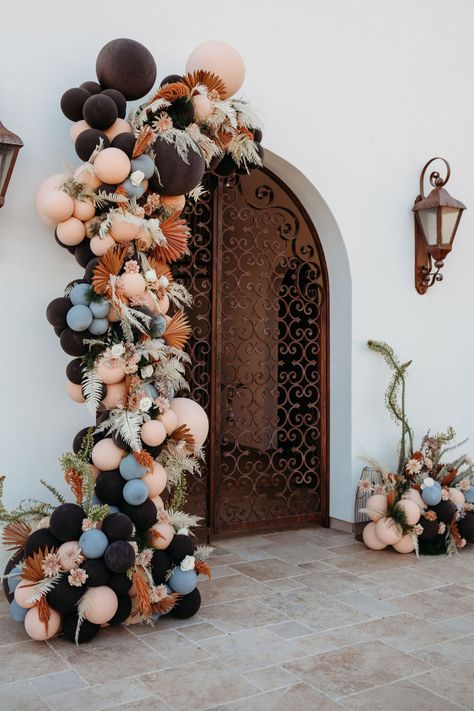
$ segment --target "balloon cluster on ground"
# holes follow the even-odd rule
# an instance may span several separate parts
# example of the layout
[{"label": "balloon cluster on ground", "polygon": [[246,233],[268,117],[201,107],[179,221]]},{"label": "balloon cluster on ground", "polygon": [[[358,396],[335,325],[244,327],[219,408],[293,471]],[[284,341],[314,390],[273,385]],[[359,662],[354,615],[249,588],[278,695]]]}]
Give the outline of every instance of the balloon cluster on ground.
[{"label": "balloon cluster on ground", "polygon": [[[47,306],[47,317],[70,360],[66,368],[66,392],[75,402],[84,403],[96,417],[96,426],[83,428],[74,438],[73,451],[61,456],[62,469],[77,502],[68,504],[51,484],[46,486],[60,500],[59,506],[28,501],[12,512],[1,511],[4,543],[15,553],[6,567],[3,583],[13,619],[23,623],[30,638],[44,640],[60,632],[77,643],[90,641],[102,626],[143,622],[153,624],[164,614],[187,618],[199,610],[198,575],[211,575],[205,560],[211,549],[196,545],[191,529],[200,519],[182,510],[186,500],[186,473],[198,471],[209,424],[205,411],[192,397],[184,372],[189,359],[184,350],[192,329],[184,312],[192,299],[183,285],[174,279],[171,266],[186,254],[190,228],[181,216],[187,199],[199,200],[204,172],[212,169],[219,177],[261,166],[263,154],[258,116],[248,103],[234,97],[244,81],[245,69],[238,51],[221,42],[207,42],[190,54],[184,74],[168,76],[153,91],[157,70],[152,54],[138,42],[126,38],[110,41],[98,54],[95,79],[69,89],[61,97],[61,110],[72,123],[71,137],[82,164],[70,174],[54,174],[39,187],[35,205],[42,221],[55,229],[55,241],[73,254],[84,272]],[[142,99],[126,118],[128,101]]]}]

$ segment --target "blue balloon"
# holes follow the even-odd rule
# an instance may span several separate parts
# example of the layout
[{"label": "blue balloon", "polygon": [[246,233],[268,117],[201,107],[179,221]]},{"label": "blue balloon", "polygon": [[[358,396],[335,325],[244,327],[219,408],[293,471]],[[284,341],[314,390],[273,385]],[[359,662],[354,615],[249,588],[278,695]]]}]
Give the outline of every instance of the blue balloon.
[{"label": "blue balloon", "polygon": [[434,486],[426,487],[422,490],[421,495],[424,502],[430,506],[434,506],[440,503],[442,497],[441,488]]},{"label": "blue balloon", "polygon": [[434,482],[434,484],[433,485],[439,488],[440,489],[441,489],[441,485],[437,480],[433,480]]},{"label": "blue balloon", "polygon": [[91,325],[89,327],[90,332],[94,335],[102,335],[106,333],[109,327],[109,322],[107,318],[93,318]]},{"label": "blue balloon", "polygon": [[118,507],[113,505],[109,505],[109,514],[114,513],[119,513],[120,511]]},{"label": "blue balloon", "polygon": [[464,492],[463,491],[465,498],[466,502],[471,504],[474,503],[474,486],[470,486],[468,490]]},{"label": "blue balloon", "polygon": [[102,557],[109,543],[105,534],[100,529],[92,529],[84,531],[79,539],[79,545],[83,554],[89,559],[93,559]]},{"label": "blue balloon", "polygon": [[93,319],[93,315],[88,306],[79,304],[72,307],[67,313],[66,318],[68,326],[74,331],[78,332],[87,330],[91,324]]},{"label": "blue balloon", "polygon": [[97,497],[98,496],[94,493],[91,498],[91,505],[101,506],[104,503]]},{"label": "blue balloon", "polygon": [[88,305],[95,319],[101,319],[106,318],[109,312],[110,306],[109,302],[104,299],[93,301]]},{"label": "blue balloon", "polygon": [[170,588],[175,592],[181,593],[182,595],[186,595],[192,592],[197,587],[197,575],[194,570],[182,571],[178,565],[174,569],[168,581]]},{"label": "blue balloon", "polygon": [[139,198],[145,193],[145,189],[144,180],[139,186],[134,186],[129,178],[121,184],[124,189],[129,197],[134,197]]},{"label": "blue balloon", "polygon": [[167,325],[166,319],[161,315],[157,315],[152,318],[150,322],[149,333],[152,338],[157,338],[161,337],[165,333]]},{"label": "blue balloon", "polygon": [[151,618],[151,619],[155,624],[158,621],[161,616],[161,614],[157,612],[158,613],[152,613]]},{"label": "blue balloon", "polygon": [[141,390],[146,391],[151,399],[154,400],[158,397],[158,393],[156,389],[152,384],[148,383],[149,384],[144,384],[141,389]]},{"label": "blue balloon", "polygon": [[134,479],[139,479],[143,477],[147,470],[145,466],[141,465],[131,453],[121,460],[119,467],[120,473],[122,477],[128,481]]},{"label": "blue balloon", "polygon": [[123,491],[123,496],[126,502],[131,505],[137,506],[145,502],[148,497],[148,486],[140,479],[132,479],[125,484]]},{"label": "blue balloon", "polygon": [[89,305],[91,300],[91,288],[90,284],[86,283],[79,283],[74,286],[70,293],[70,300],[73,305]]},{"label": "blue balloon", "polygon": [[153,160],[146,154],[142,154],[136,158],[131,161],[131,172],[136,172],[134,171],[139,170],[144,173],[146,179],[150,179],[153,175],[155,170],[155,165]]},{"label": "blue balloon", "polygon": [[10,605],[10,616],[14,621],[19,623],[24,622],[28,609],[21,607],[14,599]]},{"label": "blue balloon", "polygon": [[13,593],[19,583],[20,583],[21,579],[22,568],[20,566],[16,566],[10,571],[9,576],[13,576],[7,578],[9,593]]}]

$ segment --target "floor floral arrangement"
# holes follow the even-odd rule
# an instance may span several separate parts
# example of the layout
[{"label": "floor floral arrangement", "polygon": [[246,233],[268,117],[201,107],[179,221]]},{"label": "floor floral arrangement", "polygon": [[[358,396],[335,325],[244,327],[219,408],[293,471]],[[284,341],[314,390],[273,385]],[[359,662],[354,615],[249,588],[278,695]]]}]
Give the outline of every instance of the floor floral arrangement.
[{"label": "floor floral arrangement", "polygon": [[[35,204],[41,220],[55,229],[55,241],[74,255],[85,274],[67,285],[64,294],[50,302],[46,314],[65,352],[72,358],[66,369],[68,395],[96,415],[96,426],[83,429],[74,438],[73,451],[63,455],[60,462],[76,503],[68,503],[54,487],[43,482],[60,503],[56,506],[38,501],[25,501],[13,512],[0,507],[4,543],[13,553],[2,580],[13,620],[23,623],[30,638],[44,641],[60,632],[77,643],[90,641],[104,625],[144,623],[153,624],[165,613],[187,619],[199,610],[198,575],[211,575],[205,560],[211,548],[197,545],[191,530],[200,519],[183,511],[186,500],[186,473],[198,471],[209,426],[205,411],[190,396],[184,368],[189,360],[184,348],[192,330],[183,309],[191,304],[191,295],[173,276],[171,266],[185,254],[191,232],[181,215],[187,198],[199,200],[204,171],[211,170],[221,177],[260,166],[263,154],[258,116],[246,101],[233,97],[244,81],[245,69],[238,51],[221,42],[208,42],[198,47],[188,58],[185,75],[167,76],[146,100],[142,100],[154,87],[157,69],[151,53],[135,40],[119,39],[109,42],[98,54],[96,68],[98,81],[88,81],[63,93],[61,110],[72,122],[71,137],[82,164],[70,174],[54,174],[39,187]],[[125,119],[128,101],[142,99]]]},{"label": "floor floral arrangement", "polygon": [[415,448],[413,431],[408,422],[405,407],[406,373],[411,361],[403,364],[399,360],[391,347],[384,343],[368,341],[369,348],[383,357],[393,374],[386,392],[386,408],[401,428],[397,473],[384,470],[377,465],[375,469],[381,474],[381,482],[376,482],[368,478],[362,478],[358,488],[368,496],[362,511],[371,521],[363,529],[363,539],[367,547],[378,551],[392,545],[397,552],[433,555],[455,553],[469,543],[474,543],[474,466],[471,460],[464,454],[452,459],[448,455],[464,443],[454,444],[455,433],[451,426],[446,432],[434,434],[428,433],[423,437],[419,448]]}]

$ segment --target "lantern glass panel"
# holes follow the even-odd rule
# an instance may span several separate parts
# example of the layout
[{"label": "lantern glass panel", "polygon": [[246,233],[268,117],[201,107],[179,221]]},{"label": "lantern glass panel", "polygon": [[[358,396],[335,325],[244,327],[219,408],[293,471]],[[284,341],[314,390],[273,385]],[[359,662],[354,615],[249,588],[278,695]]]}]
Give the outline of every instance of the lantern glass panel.
[{"label": "lantern glass panel", "polygon": [[433,247],[437,242],[437,227],[438,211],[436,207],[419,210],[418,214],[420,220],[427,244]]},{"label": "lantern glass panel", "polygon": [[0,144],[0,195],[2,195],[4,190],[4,186],[9,170],[12,161],[15,153],[15,147],[11,145],[7,144]]},{"label": "lantern glass panel", "polygon": [[457,222],[460,210],[459,208],[447,207],[443,207],[442,210],[442,231],[441,229],[442,244],[448,246],[450,245],[455,227]]}]

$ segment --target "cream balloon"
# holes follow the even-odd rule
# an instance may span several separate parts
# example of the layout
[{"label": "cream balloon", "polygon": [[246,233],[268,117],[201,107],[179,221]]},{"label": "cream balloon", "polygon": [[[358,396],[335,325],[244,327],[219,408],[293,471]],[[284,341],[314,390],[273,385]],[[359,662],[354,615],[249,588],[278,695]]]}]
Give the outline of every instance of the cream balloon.
[{"label": "cream balloon", "polygon": [[102,238],[97,235],[90,238],[90,247],[92,252],[97,256],[102,256],[108,252],[116,243],[110,235],[106,235]]},{"label": "cream balloon", "polygon": [[82,386],[78,384],[75,384],[67,380],[66,391],[69,397],[74,401],[78,403],[84,403],[85,399],[82,392]]},{"label": "cream balloon", "polygon": [[186,63],[186,72],[191,73],[198,70],[206,70],[218,76],[223,82],[225,86],[225,92],[223,98],[227,98],[234,95],[241,87],[245,78],[245,66],[242,58],[240,54],[235,48],[228,44],[220,41],[208,41],[198,46],[191,54]]},{"label": "cream balloon", "polygon": [[188,398],[179,397],[172,400],[170,406],[178,418],[178,428],[182,425],[186,425],[193,435],[198,446],[202,446],[207,437],[209,429],[209,422],[206,414],[203,408],[196,402]]},{"label": "cream balloon", "polygon": [[170,435],[178,426],[178,417],[172,409],[168,409],[168,410],[159,416],[158,420],[162,422],[165,427],[167,435]]},{"label": "cream balloon", "polygon": [[138,273],[124,273],[119,279],[119,285],[123,292],[129,299],[143,294],[146,288],[146,283],[144,277]]},{"label": "cream balloon", "polygon": [[151,499],[155,505],[157,510],[157,512],[164,510],[164,503],[162,497],[158,495],[151,498]]},{"label": "cream balloon", "polygon": [[85,238],[85,227],[83,222],[74,217],[70,217],[70,218],[58,224],[56,230],[59,241],[68,246],[76,246]]},{"label": "cream balloon", "polygon": [[363,530],[363,541],[367,547],[373,550],[381,550],[386,548],[388,545],[379,540],[376,534],[375,527],[376,524],[372,521],[367,524]]},{"label": "cream balloon", "polygon": [[38,641],[44,641],[53,637],[60,631],[62,622],[60,614],[55,610],[49,606],[47,606],[49,613],[49,618],[47,623],[41,621],[39,615],[39,607],[35,606],[27,612],[24,622],[25,630],[29,637]]},{"label": "cream balloon", "polygon": [[154,524],[150,530],[154,531],[159,535],[153,536],[152,547],[156,549],[163,550],[167,548],[170,544],[175,534],[173,526],[169,524],[163,523]]},{"label": "cream balloon", "polygon": [[79,120],[73,124],[70,130],[70,136],[73,143],[75,143],[79,135],[84,131],[92,127],[84,120]]},{"label": "cream balloon", "polygon": [[74,200],[65,192],[63,190],[55,189],[50,192],[43,198],[42,205],[42,209],[47,218],[48,218],[56,223],[62,222],[72,216],[74,211]]},{"label": "cream balloon", "polygon": [[102,624],[106,623],[114,616],[117,611],[118,605],[118,599],[116,594],[109,586],[99,586],[95,587],[89,587],[84,596],[85,618],[90,622],[97,624]]},{"label": "cream balloon", "polygon": [[38,215],[41,220],[46,226],[51,228],[56,227],[56,222],[47,217],[43,210],[43,203],[44,199],[51,191],[56,189],[67,179],[67,175],[63,173],[58,173],[51,176],[42,182],[38,188],[35,197],[35,207]]},{"label": "cream balloon", "polygon": [[164,296],[158,300],[157,308],[160,314],[165,315],[166,315],[168,311],[170,306],[170,302],[169,298],[167,294],[164,294]]},{"label": "cream balloon", "polygon": [[104,132],[111,142],[115,137],[121,133],[132,133],[132,128],[128,122],[122,118],[118,118],[112,125],[112,126],[105,130]]},{"label": "cream balloon", "polygon": [[117,383],[108,385],[107,390],[106,397],[102,401],[106,409],[112,409],[116,407],[119,401],[124,396],[126,389],[124,381]]},{"label": "cream balloon", "polygon": [[141,438],[144,443],[150,446],[157,446],[163,443],[167,436],[166,429],[163,423],[158,420],[150,420],[142,425],[140,433]]},{"label": "cream balloon", "polygon": [[407,523],[409,526],[413,526],[417,524],[420,518],[421,512],[419,506],[415,502],[408,499],[401,499],[397,505],[398,508],[404,511],[406,518]]},{"label": "cream balloon", "polygon": [[417,504],[421,511],[423,511],[427,508],[427,504],[423,500],[418,490],[410,488],[402,494],[402,499],[410,500]]},{"label": "cream balloon", "polygon": [[110,385],[119,383],[123,380],[125,376],[125,371],[122,365],[110,367],[101,359],[97,364],[96,369],[97,374],[104,384]]},{"label": "cream balloon", "polygon": [[369,510],[367,514],[372,521],[377,521],[384,516],[387,510],[387,496],[380,494],[374,494],[367,499],[364,509],[365,508]]},{"label": "cream balloon", "polygon": [[35,603],[31,599],[35,592],[31,584],[27,581],[21,581],[16,587],[14,593],[14,598],[17,603],[20,607],[28,609],[34,607]]},{"label": "cream balloon", "polygon": [[74,209],[73,216],[80,220],[84,222],[93,218],[95,214],[95,207],[93,203],[88,201],[83,201],[75,199],[74,202]]},{"label": "cream balloon", "polygon": [[113,438],[105,438],[95,444],[92,450],[91,456],[93,464],[98,467],[100,471],[108,471],[118,468],[124,452],[124,450],[116,446],[112,439]]},{"label": "cream balloon", "polygon": [[186,201],[185,195],[169,196],[161,195],[160,197],[162,205],[172,211],[181,213],[184,209]]},{"label": "cream balloon", "polygon": [[207,96],[200,94],[196,94],[192,99],[195,111],[199,118],[204,121],[210,116],[214,108]]},{"label": "cream balloon", "polygon": [[131,166],[130,160],[126,154],[118,148],[110,147],[99,152],[94,161],[94,169],[97,176],[103,183],[111,184],[115,185],[124,181],[128,176],[130,172]]},{"label": "cream balloon", "polygon": [[375,524],[375,534],[379,540],[387,545],[393,545],[401,539],[402,535],[402,531],[391,517],[382,517]]},{"label": "cream balloon", "polygon": [[400,540],[392,545],[397,552],[405,554],[413,552],[415,548],[415,542],[413,537],[410,533],[402,536]]},{"label": "cream balloon", "polygon": [[457,506],[462,507],[465,503],[465,499],[464,495],[461,490],[453,487],[448,487],[449,500],[451,501]]},{"label": "cream balloon", "polygon": [[68,571],[75,567],[79,561],[84,559],[78,541],[67,541],[60,546],[57,552],[59,556],[62,568],[67,571]]},{"label": "cream balloon", "polygon": [[114,215],[111,221],[111,225],[109,231],[110,236],[114,239],[115,242],[128,242],[137,238],[141,225],[140,221],[136,218],[132,216],[128,217],[127,218],[119,215]]},{"label": "cream balloon", "polygon": [[154,462],[152,471],[145,474],[142,478],[143,482],[147,485],[149,498],[152,498],[161,494],[166,487],[167,481],[167,476],[166,471],[162,465],[157,462]]},{"label": "cream balloon", "polygon": [[101,184],[100,180],[95,173],[92,164],[86,163],[79,166],[76,170],[74,174],[74,179],[79,182],[86,186],[90,187],[92,190],[96,190]]}]

